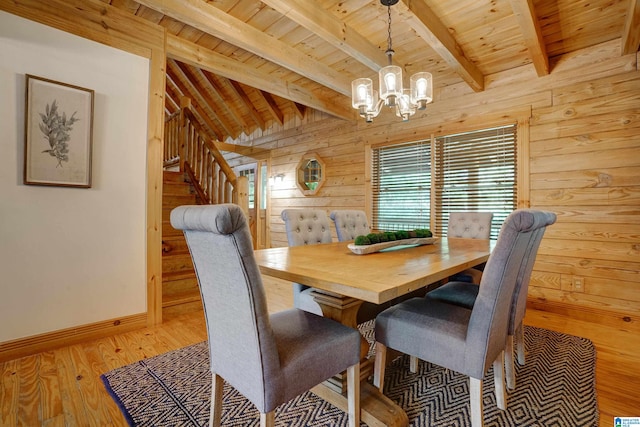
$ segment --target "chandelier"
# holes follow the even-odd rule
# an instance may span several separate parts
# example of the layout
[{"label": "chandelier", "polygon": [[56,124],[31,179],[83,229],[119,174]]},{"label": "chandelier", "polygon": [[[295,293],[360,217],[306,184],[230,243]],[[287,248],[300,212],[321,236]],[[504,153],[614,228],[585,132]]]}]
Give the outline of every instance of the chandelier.
[{"label": "chandelier", "polygon": [[409,89],[403,89],[402,71],[401,67],[392,65],[392,57],[394,53],[392,48],[391,25],[391,6],[396,4],[399,0],[379,0],[382,5],[387,6],[388,16],[388,46],[386,52],[389,64],[379,70],[379,91],[374,89],[372,79],[366,78],[359,78],[352,81],[352,106],[359,111],[359,115],[369,122],[379,115],[383,105],[395,109],[396,115],[405,121],[418,110],[425,110],[427,104],[432,102],[433,93],[432,76],[430,72],[419,72],[411,76]]}]

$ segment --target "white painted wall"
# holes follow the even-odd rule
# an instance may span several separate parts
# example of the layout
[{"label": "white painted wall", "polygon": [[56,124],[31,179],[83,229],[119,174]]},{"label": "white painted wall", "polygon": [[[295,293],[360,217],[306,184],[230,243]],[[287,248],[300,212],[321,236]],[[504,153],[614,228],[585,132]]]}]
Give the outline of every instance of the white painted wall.
[{"label": "white painted wall", "polygon": [[[41,25],[0,11],[0,342],[139,313],[146,311],[146,272],[145,201],[148,80],[148,60]],[[95,90],[93,137],[92,189],[23,185],[23,175],[25,74],[30,74]]]}]

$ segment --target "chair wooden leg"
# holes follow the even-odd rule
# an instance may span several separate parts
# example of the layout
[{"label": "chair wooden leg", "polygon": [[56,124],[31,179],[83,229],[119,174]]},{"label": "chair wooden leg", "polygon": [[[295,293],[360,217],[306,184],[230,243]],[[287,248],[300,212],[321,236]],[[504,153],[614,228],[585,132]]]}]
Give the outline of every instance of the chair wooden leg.
[{"label": "chair wooden leg", "polygon": [[483,427],[483,411],[482,388],[482,379],[476,379],[470,377],[470,395],[471,417],[471,427]]},{"label": "chair wooden leg", "polygon": [[349,427],[360,427],[360,365],[359,363],[352,366],[347,369],[347,387],[348,409],[348,423]]},{"label": "chair wooden leg", "polygon": [[515,334],[517,357],[518,362],[521,366],[525,364],[525,351],[524,334],[524,330],[522,322],[521,322],[516,329]]},{"label": "chair wooden leg", "polygon": [[507,338],[507,345],[505,349],[505,362],[506,378],[506,382],[507,388],[511,390],[515,389],[516,384],[515,371],[514,345],[514,336],[510,335]]},{"label": "chair wooden leg", "polygon": [[504,352],[501,352],[500,354],[493,363],[494,376],[495,390],[497,406],[499,409],[504,410],[506,409],[506,402],[507,398],[505,385],[504,370],[505,361],[504,358]]},{"label": "chair wooden leg", "polygon": [[276,412],[273,411],[266,413],[260,413],[260,426],[263,427],[274,427],[275,423],[275,413]]},{"label": "chair wooden leg", "polygon": [[416,356],[410,356],[410,367],[409,369],[411,373],[416,373],[418,368],[419,360]]},{"label": "chair wooden leg", "polygon": [[386,346],[376,341],[375,359],[374,366],[374,377],[373,382],[374,386],[378,388],[382,394],[383,391],[384,383],[384,377],[386,364],[387,348]]},{"label": "chair wooden leg", "polygon": [[221,418],[224,380],[218,375],[214,372],[212,372],[211,402],[210,412],[209,427],[219,427],[221,424]]}]

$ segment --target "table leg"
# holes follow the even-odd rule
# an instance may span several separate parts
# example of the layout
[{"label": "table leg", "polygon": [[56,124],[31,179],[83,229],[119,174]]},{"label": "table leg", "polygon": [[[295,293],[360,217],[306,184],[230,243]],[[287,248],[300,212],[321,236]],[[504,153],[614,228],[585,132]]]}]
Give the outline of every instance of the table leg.
[{"label": "table leg", "polygon": [[[358,311],[363,302],[362,300],[329,293],[314,289],[312,292],[314,299],[321,307],[324,317],[330,318],[347,326],[357,329],[357,322],[356,320]],[[365,359],[369,351],[370,344],[362,336],[361,349],[361,360]]]},{"label": "table leg", "polygon": [[[383,394],[367,380],[373,371],[373,359],[366,359],[370,345],[362,336],[361,355],[361,420],[371,427],[406,427],[408,423],[408,417],[402,408]],[[325,316],[353,328],[357,328],[356,316],[359,308],[363,301],[315,289],[312,292],[315,301],[319,304]],[[311,391],[320,397],[343,410],[347,411],[346,384],[346,375],[339,375],[315,387]]]}]

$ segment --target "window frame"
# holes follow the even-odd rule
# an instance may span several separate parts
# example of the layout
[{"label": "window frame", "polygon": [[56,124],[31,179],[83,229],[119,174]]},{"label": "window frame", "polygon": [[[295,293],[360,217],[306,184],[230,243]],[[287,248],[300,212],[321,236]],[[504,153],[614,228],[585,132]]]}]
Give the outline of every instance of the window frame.
[{"label": "window frame", "polygon": [[[451,212],[469,211],[490,212],[494,214],[491,229],[491,238],[496,240],[501,226],[509,213],[517,206],[517,171],[518,167],[517,150],[517,122],[470,131],[433,137],[434,157],[432,171],[435,175],[434,184],[431,188],[434,192],[433,203],[435,226],[432,230],[438,235],[445,236],[448,230],[448,217]],[[500,138],[502,133],[506,138]]]},{"label": "window frame", "polygon": [[[384,180],[385,176],[372,168],[371,191],[372,199],[371,210],[372,214],[368,215],[372,220],[372,226],[386,231],[401,230],[406,230],[429,227],[431,219],[431,190],[432,186],[431,177],[432,173],[431,158],[432,144],[428,139],[415,141],[372,148],[372,165],[379,161],[383,162],[382,167],[399,171],[393,175],[391,180]],[[393,218],[378,210],[376,200],[385,200],[389,203],[406,205],[401,216]],[[398,148],[397,152],[388,152],[380,159],[376,160],[378,148]],[[409,162],[404,162],[402,155],[414,155]],[[422,177],[426,180],[410,181],[409,175],[413,178]],[[375,184],[379,184],[387,190],[381,192],[379,188],[374,188]],[[404,179],[399,176],[402,174],[407,175]],[[384,224],[388,221],[395,224]],[[422,206],[427,203],[426,209]],[[404,225],[396,225],[400,222]],[[428,176],[424,177],[425,172]]]},{"label": "window frame", "polygon": [[[449,135],[486,129],[512,124],[516,125],[516,148],[515,165],[516,169],[515,186],[515,208],[528,208],[530,203],[529,174],[529,122],[531,115],[531,108],[525,108],[511,113],[497,113],[488,117],[480,117],[470,118],[460,123],[433,124],[433,128],[425,126],[421,133],[426,136],[422,140],[431,140],[431,173],[434,173],[434,163],[433,159],[434,153],[435,138]],[[366,180],[365,209],[368,215],[374,222],[374,198],[373,183],[374,149],[408,143],[410,139],[399,136],[395,139],[379,143],[367,143],[365,151]],[[430,205],[430,222],[429,227],[432,231],[436,231],[436,214],[437,204],[435,199],[434,180],[430,181],[432,187]],[[416,132],[411,133],[415,136]]]}]

